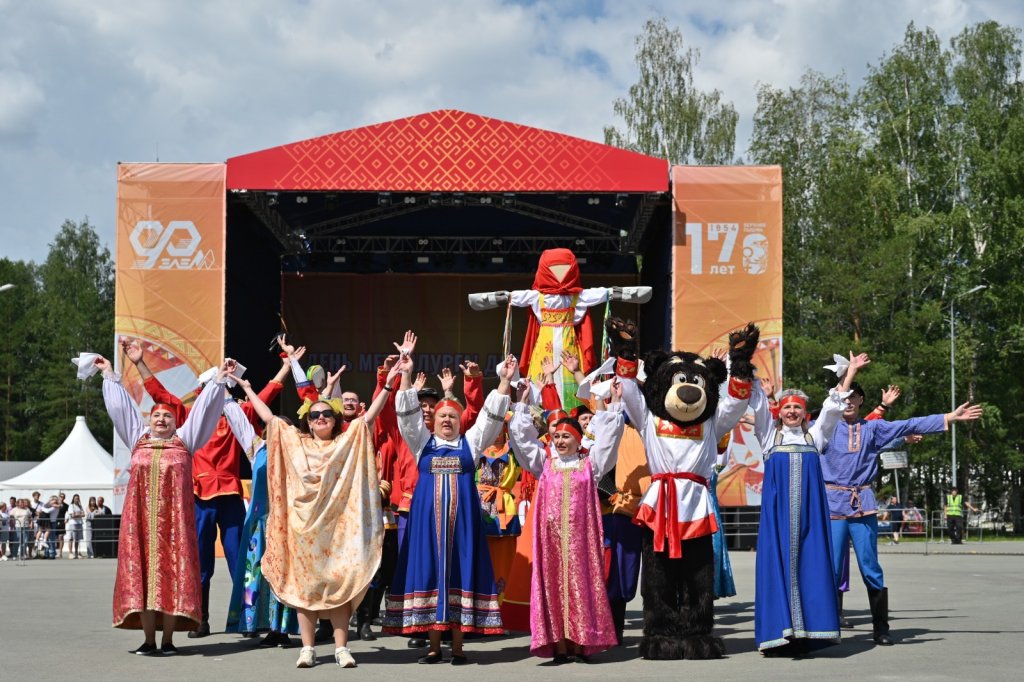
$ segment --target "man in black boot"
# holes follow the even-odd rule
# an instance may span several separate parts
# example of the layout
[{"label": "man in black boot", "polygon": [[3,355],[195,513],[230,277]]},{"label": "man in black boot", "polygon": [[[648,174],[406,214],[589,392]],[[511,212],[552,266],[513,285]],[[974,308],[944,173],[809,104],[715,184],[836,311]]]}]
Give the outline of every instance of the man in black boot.
[{"label": "man in black boot", "polygon": [[187,638],[201,638],[210,635],[209,616],[209,607],[210,587],[210,583],[202,583],[202,621],[196,630],[188,632]]},{"label": "man in black boot", "polygon": [[890,646],[895,643],[889,633],[888,610],[888,592],[886,587],[879,590],[868,588],[869,605],[871,610],[873,627],[873,638],[876,644],[883,646]]},{"label": "man in black boot", "polygon": [[877,515],[878,507],[872,486],[878,472],[878,454],[884,445],[896,438],[914,434],[938,433],[947,429],[951,423],[976,420],[982,415],[982,408],[965,403],[948,413],[894,421],[861,419],[860,412],[865,396],[863,388],[853,381],[843,415],[824,449],[820,460],[829,504],[833,566],[836,583],[841,582],[842,559],[847,543],[851,541],[869,597],[873,623],[874,640],[877,644],[887,646],[894,643],[888,632],[887,595],[882,568],[878,562],[877,545],[878,534]]},{"label": "man in black boot", "polygon": [[320,619],[314,640],[317,644],[335,641],[334,640],[333,627],[331,624],[330,620]]},{"label": "man in black boot", "polygon": [[617,641],[620,646],[623,640],[624,626],[627,603],[625,600],[617,599],[613,599],[609,601],[611,609],[613,622],[615,629]]}]

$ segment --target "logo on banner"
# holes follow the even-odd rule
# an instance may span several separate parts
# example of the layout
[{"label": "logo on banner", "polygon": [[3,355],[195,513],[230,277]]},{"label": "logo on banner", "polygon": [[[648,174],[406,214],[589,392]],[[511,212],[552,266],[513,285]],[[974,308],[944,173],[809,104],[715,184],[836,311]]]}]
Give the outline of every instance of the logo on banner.
[{"label": "logo on banner", "polygon": [[170,221],[166,227],[159,221],[145,220],[136,223],[128,238],[138,259],[133,266],[138,269],[181,270],[214,268],[215,260],[212,250],[203,251],[200,247],[202,237],[192,221]]},{"label": "logo on banner", "polygon": [[[743,237],[740,250],[735,247],[741,231],[741,226],[737,223],[687,223],[685,227],[685,233],[690,249],[690,273],[696,275],[706,274],[715,275],[732,275],[738,272],[738,266],[744,272],[751,275],[764,274],[768,269],[769,241],[765,233],[765,223],[743,223],[742,228]],[[737,265],[737,255],[740,261]]]}]

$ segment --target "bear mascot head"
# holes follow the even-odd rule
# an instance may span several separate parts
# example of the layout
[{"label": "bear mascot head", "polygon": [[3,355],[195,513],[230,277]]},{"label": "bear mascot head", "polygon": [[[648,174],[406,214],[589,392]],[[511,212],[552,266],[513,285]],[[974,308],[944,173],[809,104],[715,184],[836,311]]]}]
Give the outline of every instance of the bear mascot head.
[{"label": "bear mascot head", "polygon": [[[655,415],[683,427],[703,423],[716,413],[719,399],[719,386],[730,376],[743,381],[752,381],[755,370],[751,361],[760,335],[758,328],[752,323],[740,330],[729,333],[730,370],[721,359],[713,357],[704,358],[692,352],[654,350],[645,355],[643,365],[646,376],[642,390],[648,409]],[[611,354],[628,363],[637,360],[637,330],[634,321],[611,317],[606,322]]]}]

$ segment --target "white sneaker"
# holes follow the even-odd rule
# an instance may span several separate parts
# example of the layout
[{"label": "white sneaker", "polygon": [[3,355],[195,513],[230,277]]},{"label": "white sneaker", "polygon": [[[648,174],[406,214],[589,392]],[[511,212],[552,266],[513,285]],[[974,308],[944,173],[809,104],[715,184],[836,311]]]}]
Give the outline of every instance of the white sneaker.
[{"label": "white sneaker", "polygon": [[314,647],[307,647],[303,646],[301,650],[296,665],[297,668],[311,668],[315,666],[316,662],[316,655]]},{"label": "white sneaker", "polygon": [[335,649],[335,658],[337,665],[343,668],[355,668],[357,665],[348,647],[340,647]]}]

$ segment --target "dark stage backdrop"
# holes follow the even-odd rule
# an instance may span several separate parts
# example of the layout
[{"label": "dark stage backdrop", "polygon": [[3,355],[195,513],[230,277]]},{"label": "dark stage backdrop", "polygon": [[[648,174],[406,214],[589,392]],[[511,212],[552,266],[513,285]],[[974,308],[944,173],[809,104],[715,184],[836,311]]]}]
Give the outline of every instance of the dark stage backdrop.
[{"label": "dark stage backdrop", "polygon": [[[461,274],[350,274],[318,273],[296,274],[282,273],[282,312],[291,343],[308,347],[303,367],[319,364],[332,371],[344,363],[348,368],[340,382],[343,389],[356,391],[368,404],[376,381],[376,369],[387,354],[394,352],[393,342],[400,341],[405,330],[410,328],[420,337],[416,351],[417,369],[428,373],[430,386],[440,387],[436,375],[446,366],[457,372],[459,363],[468,359],[479,363],[485,374],[485,389],[496,387],[495,365],[501,360],[505,308],[479,312],[471,309],[466,299],[468,293],[529,288],[534,276]],[[582,275],[583,287],[637,285],[637,275]],[[518,356],[522,349],[529,309],[512,308],[512,351]],[[595,349],[599,347],[604,307],[591,308],[594,317]],[[636,318],[639,306],[613,302],[614,314]],[[290,414],[298,403],[293,391],[285,391],[284,414]],[[455,386],[461,399],[461,380]]]}]

